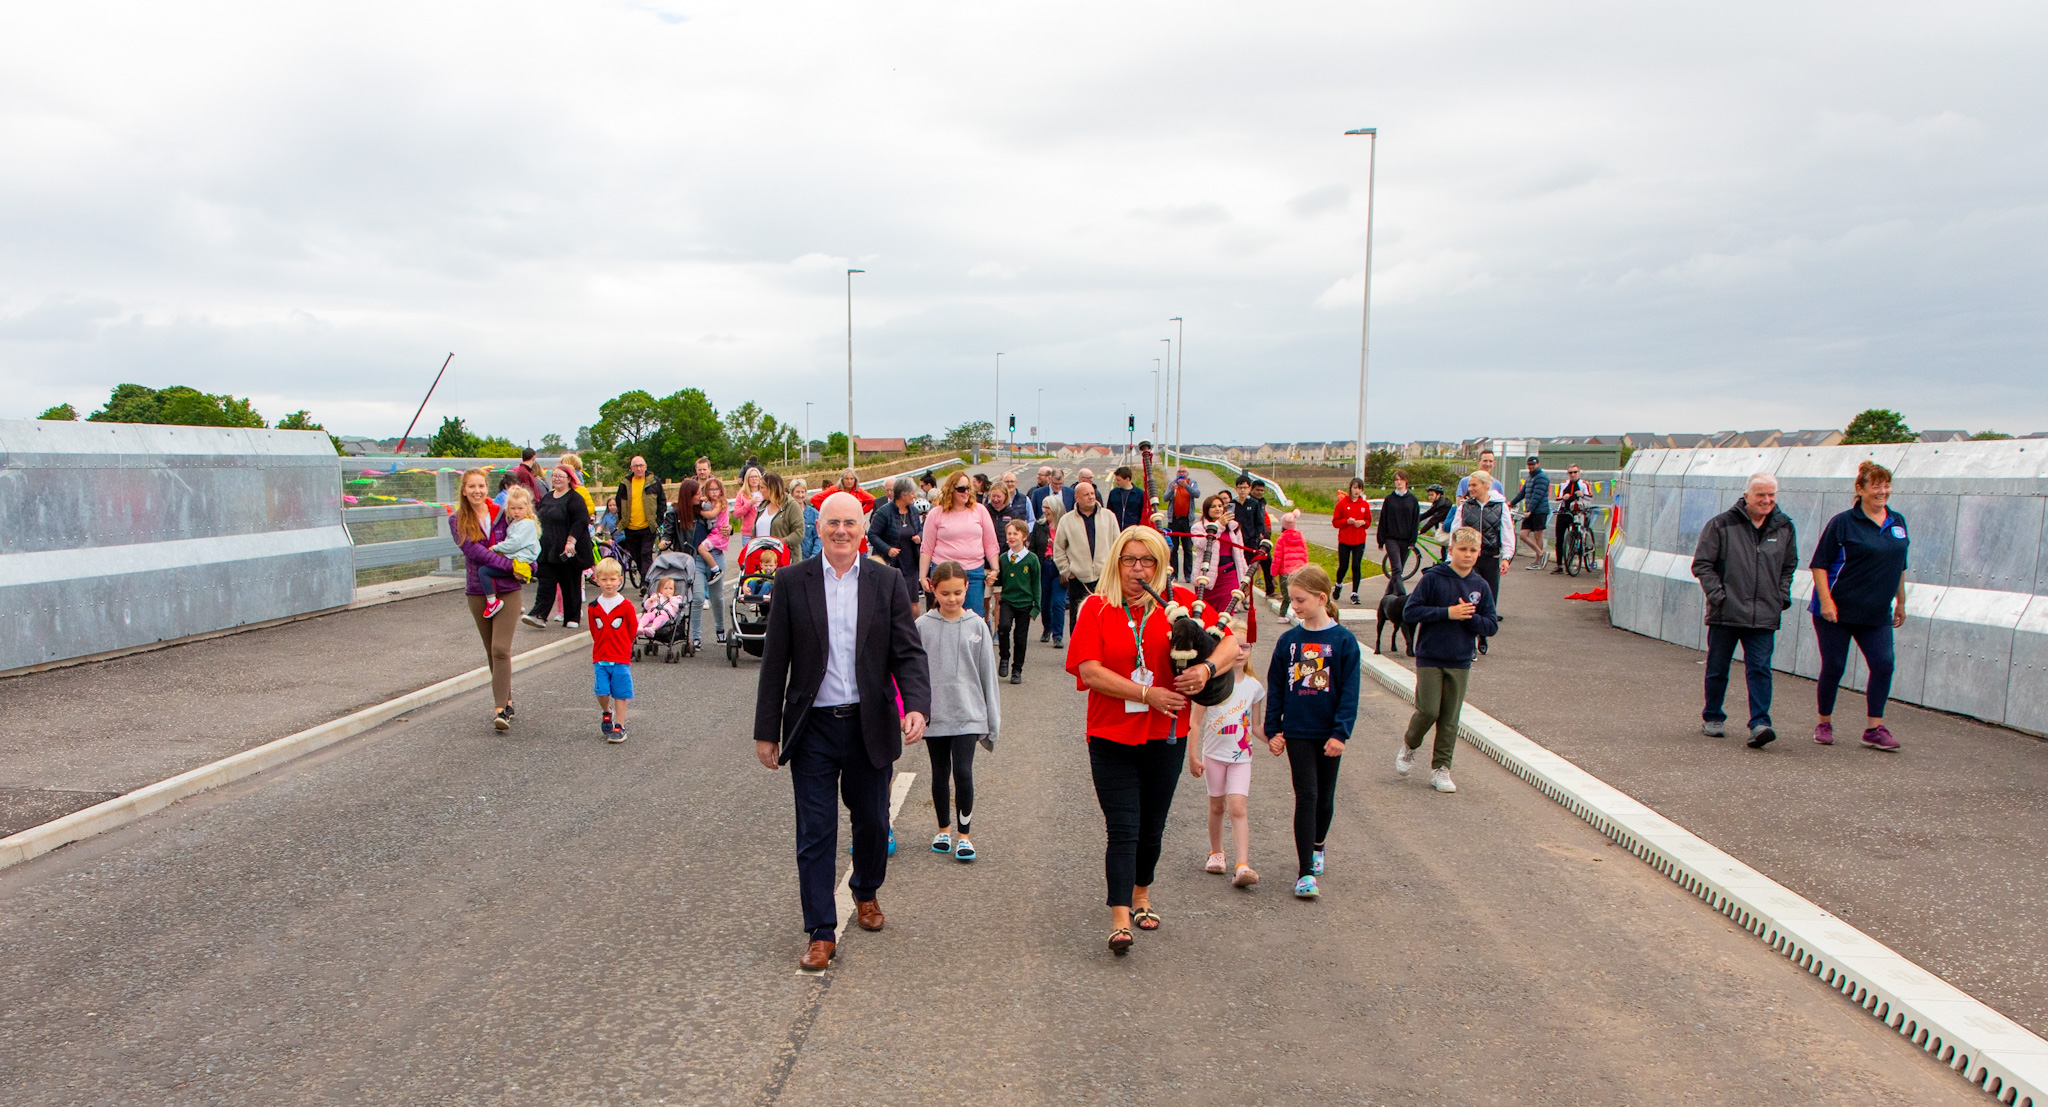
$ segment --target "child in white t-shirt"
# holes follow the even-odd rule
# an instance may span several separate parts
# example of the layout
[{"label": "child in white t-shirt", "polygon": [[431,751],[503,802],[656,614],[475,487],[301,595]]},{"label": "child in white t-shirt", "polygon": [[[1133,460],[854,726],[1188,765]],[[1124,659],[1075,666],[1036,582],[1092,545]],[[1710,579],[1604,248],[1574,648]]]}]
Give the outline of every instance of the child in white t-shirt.
[{"label": "child in white t-shirt", "polygon": [[1253,740],[1263,741],[1263,711],[1258,708],[1265,695],[1265,688],[1247,672],[1248,651],[1241,652],[1236,663],[1233,693],[1224,703],[1214,707],[1195,706],[1192,722],[1200,744],[1190,742],[1189,763],[1191,775],[1206,780],[1209,797],[1209,853],[1205,870],[1219,875],[1226,871],[1221,839],[1223,818],[1227,814],[1231,821],[1237,858],[1232,885],[1248,888],[1258,882],[1258,874],[1248,866],[1249,832],[1247,809]]}]

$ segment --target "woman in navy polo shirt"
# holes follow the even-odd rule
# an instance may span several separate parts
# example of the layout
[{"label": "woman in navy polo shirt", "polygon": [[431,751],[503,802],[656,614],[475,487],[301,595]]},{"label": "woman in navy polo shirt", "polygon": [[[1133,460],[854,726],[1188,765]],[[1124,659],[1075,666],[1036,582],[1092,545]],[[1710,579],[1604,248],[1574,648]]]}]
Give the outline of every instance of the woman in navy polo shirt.
[{"label": "woman in navy polo shirt", "polygon": [[1888,752],[1900,747],[1882,721],[1895,665],[1893,630],[1904,622],[1906,611],[1905,581],[1910,541],[1906,519],[1886,507],[1891,488],[1892,472],[1866,459],[1857,471],[1855,506],[1833,517],[1823,530],[1809,565],[1815,583],[1809,607],[1819,649],[1818,720],[1814,737],[1821,745],[1833,744],[1832,714],[1852,639],[1862,653],[1869,671],[1866,693],[1868,722],[1862,736],[1863,745]]}]

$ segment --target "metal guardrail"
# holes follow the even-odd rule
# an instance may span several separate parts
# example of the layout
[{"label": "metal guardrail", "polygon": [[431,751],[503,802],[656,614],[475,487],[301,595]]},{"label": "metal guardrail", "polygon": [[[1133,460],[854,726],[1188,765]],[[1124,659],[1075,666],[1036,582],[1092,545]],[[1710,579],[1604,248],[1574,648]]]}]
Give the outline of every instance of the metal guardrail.
[{"label": "metal guardrail", "polygon": [[[434,534],[424,537],[358,544],[351,529],[350,535],[354,568],[358,571],[429,560],[439,560],[444,571],[452,566],[451,558],[460,556],[459,549],[443,528]],[[344,530],[366,523],[421,519],[446,520],[446,505],[431,503],[347,508],[343,512]]]}]

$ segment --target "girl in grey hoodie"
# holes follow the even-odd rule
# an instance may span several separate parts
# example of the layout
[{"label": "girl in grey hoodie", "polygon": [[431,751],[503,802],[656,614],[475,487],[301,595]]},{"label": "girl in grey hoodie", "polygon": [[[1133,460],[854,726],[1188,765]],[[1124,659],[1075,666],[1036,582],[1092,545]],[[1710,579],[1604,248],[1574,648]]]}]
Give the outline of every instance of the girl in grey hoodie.
[{"label": "girl in grey hoodie", "polygon": [[[949,853],[960,862],[972,862],[978,855],[969,835],[974,800],[972,767],[976,744],[992,751],[999,730],[1000,714],[997,667],[993,636],[983,618],[965,607],[968,584],[967,570],[957,562],[945,561],[933,567],[931,575],[937,606],[920,617],[916,624],[931,672],[932,706],[924,740],[932,762],[933,803],[939,830],[932,843],[933,853]],[[958,836],[952,833],[957,805]],[[958,800],[948,797],[950,784]]]}]

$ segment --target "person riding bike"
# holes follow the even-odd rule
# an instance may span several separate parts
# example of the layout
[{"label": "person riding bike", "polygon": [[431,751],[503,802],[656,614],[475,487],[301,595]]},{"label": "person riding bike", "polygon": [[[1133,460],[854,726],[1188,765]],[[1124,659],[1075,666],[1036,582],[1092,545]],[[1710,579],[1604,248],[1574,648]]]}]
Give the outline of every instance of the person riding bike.
[{"label": "person riding bike", "polygon": [[1568,467],[1565,479],[1557,485],[1555,492],[1557,503],[1555,527],[1555,548],[1558,554],[1558,564],[1552,571],[1554,576],[1565,573],[1564,556],[1568,532],[1574,524],[1579,513],[1585,509],[1587,499],[1592,495],[1591,484],[1580,477],[1581,469],[1575,464]]}]

